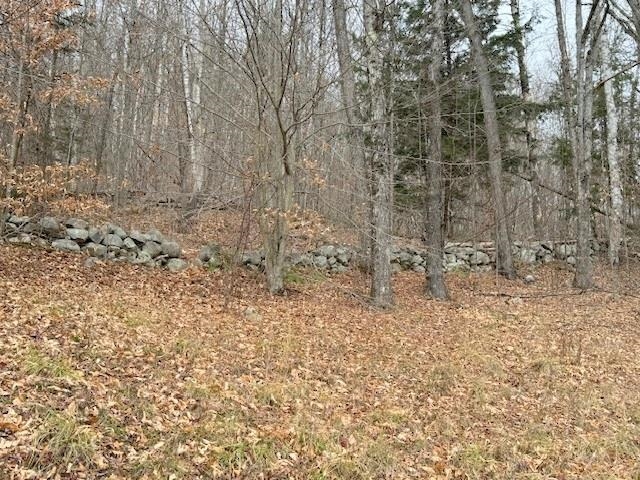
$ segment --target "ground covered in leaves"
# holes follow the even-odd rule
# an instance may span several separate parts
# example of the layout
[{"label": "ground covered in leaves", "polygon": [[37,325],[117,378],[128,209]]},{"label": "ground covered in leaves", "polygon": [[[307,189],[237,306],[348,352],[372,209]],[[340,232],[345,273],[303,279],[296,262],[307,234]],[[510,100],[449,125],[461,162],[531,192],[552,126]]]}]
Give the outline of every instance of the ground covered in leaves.
[{"label": "ground covered in leaves", "polygon": [[287,297],[267,296],[259,274],[237,270],[213,273],[194,269],[177,274],[129,265],[107,264],[84,268],[82,257],[4,246],[0,248],[0,478],[210,479],[215,478],[378,479],[426,478],[583,479],[640,479],[640,299],[633,293],[640,282],[640,268],[633,264],[616,273],[602,267],[597,275],[601,290],[582,294],[570,287],[571,272],[556,264],[536,270],[537,283],[509,282],[488,274],[449,274],[447,280],[453,297],[450,302],[428,301],[421,295],[423,279],[413,272],[396,275],[397,307],[387,312],[373,311],[365,302],[366,279],[356,272],[327,278],[316,272],[291,272]]}]

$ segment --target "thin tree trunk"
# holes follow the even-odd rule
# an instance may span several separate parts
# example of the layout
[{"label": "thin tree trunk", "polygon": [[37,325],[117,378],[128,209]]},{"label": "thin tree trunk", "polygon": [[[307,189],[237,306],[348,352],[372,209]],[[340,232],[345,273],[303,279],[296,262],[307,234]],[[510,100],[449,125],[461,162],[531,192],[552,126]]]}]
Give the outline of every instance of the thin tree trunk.
[{"label": "thin tree trunk", "polygon": [[483,50],[481,35],[475,20],[470,0],[461,0],[462,13],[471,44],[472,51],[478,74],[483,108],[489,158],[489,175],[492,188],[494,207],[495,226],[496,266],[498,273],[510,279],[516,278],[516,273],[512,257],[506,206],[502,182],[502,149],[493,89],[487,60]]},{"label": "thin tree trunk", "polygon": [[522,112],[524,117],[525,127],[526,151],[526,167],[531,180],[530,184],[531,196],[531,213],[534,237],[539,240],[543,238],[542,225],[542,212],[541,208],[539,182],[537,170],[537,159],[535,149],[535,140],[533,132],[533,119],[528,104],[531,100],[529,77],[525,56],[524,35],[520,14],[519,0],[510,0],[511,11],[515,33],[515,47],[518,64],[519,80],[521,93],[521,97],[523,104]]},{"label": "thin tree trunk", "polygon": [[[344,0],[332,0],[332,5],[336,39],[336,47],[340,73],[339,81],[342,101],[349,126],[350,145],[348,147],[348,153],[353,159],[353,171],[358,172],[369,172],[366,158],[362,128],[363,118],[356,94],[356,84],[351,53],[350,43],[346,17],[346,9]],[[371,215],[372,209],[370,204],[365,207],[364,218],[365,227],[360,231],[360,248],[362,255],[361,259],[363,265],[368,271],[371,267],[368,254],[372,247],[372,231],[369,227],[372,222]],[[369,188],[370,184],[370,175],[366,174],[364,178],[356,176],[358,183],[354,193],[355,202],[353,206],[357,208],[362,203],[359,198],[367,197],[367,201],[370,202]]]},{"label": "thin tree trunk", "polygon": [[[620,166],[617,141],[618,129],[618,114],[613,94],[612,80],[608,80],[603,84],[605,101],[606,117],[607,157],[609,175],[610,195],[609,238],[609,260],[612,265],[618,265],[620,261],[620,249],[622,238],[623,198]],[[611,79],[613,72],[611,65],[611,58],[608,35],[603,34],[601,48],[602,60],[604,68],[603,75],[605,79]]]},{"label": "thin tree trunk", "polygon": [[430,153],[426,167],[427,181],[426,230],[426,240],[428,252],[427,265],[427,292],[432,298],[445,299],[448,295],[444,279],[443,263],[444,249],[443,221],[442,162],[442,126],[441,103],[441,67],[444,45],[443,37],[444,23],[444,0],[433,0],[433,26],[431,60],[429,64],[429,80],[432,90],[430,94],[432,99],[430,103],[431,110],[430,134],[429,139]]},{"label": "thin tree trunk", "polygon": [[384,75],[384,54],[387,50],[387,37],[385,17],[386,3],[382,0],[364,0],[364,13],[366,56],[368,71],[368,84],[371,115],[368,127],[371,152],[372,190],[373,215],[372,220],[374,233],[373,237],[371,295],[374,306],[387,307],[393,303],[393,294],[391,284],[391,240],[393,221],[392,213],[393,207],[393,158],[390,150],[386,87]]}]

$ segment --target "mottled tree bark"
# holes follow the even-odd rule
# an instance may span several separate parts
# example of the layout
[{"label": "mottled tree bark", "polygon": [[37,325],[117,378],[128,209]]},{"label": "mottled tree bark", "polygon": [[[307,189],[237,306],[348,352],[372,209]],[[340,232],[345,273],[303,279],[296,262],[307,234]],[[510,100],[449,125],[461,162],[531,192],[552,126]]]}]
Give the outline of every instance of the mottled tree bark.
[{"label": "mottled tree bark", "polygon": [[481,35],[475,19],[470,0],[461,0],[460,3],[465,24],[471,45],[472,52],[477,71],[483,108],[489,159],[489,176],[492,189],[494,208],[496,259],[496,271],[511,280],[517,276],[513,262],[507,215],[506,202],[503,189],[502,176],[502,149],[493,89],[487,60],[483,49]]},{"label": "mottled tree bark", "polygon": [[426,167],[427,183],[426,224],[426,241],[428,252],[426,278],[426,291],[432,298],[445,299],[448,295],[444,279],[443,258],[444,254],[442,170],[442,126],[441,103],[441,67],[444,45],[443,37],[444,23],[444,0],[434,0],[433,5],[432,49],[429,67],[429,82],[431,86],[430,100],[431,117],[429,139],[429,156]]}]

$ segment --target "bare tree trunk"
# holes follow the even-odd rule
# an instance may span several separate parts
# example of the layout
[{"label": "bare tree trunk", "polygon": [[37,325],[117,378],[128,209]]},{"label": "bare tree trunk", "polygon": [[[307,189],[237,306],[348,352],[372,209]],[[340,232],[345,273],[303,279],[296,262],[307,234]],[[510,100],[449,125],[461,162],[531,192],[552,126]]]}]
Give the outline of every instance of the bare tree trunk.
[{"label": "bare tree trunk", "polygon": [[426,230],[426,240],[428,252],[427,265],[427,292],[432,298],[445,299],[448,295],[444,279],[443,263],[444,249],[443,223],[442,138],[441,91],[441,65],[444,46],[443,35],[445,14],[444,9],[444,0],[433,0],[433,26],[431,60],[429,64],[429,82],[432,88],[431,97],[431,116],[429,142],[430,152],[426,167],[427,183]]},{"label": "bare tree trunk", "polygon": [[476,23],[470,0],[460,0],[464,20],[470,41],[474,60],[476,65],[480,86],[488,148],[489,162],[489,175],[493,194],[495,223],[496,269],[500,274],[510,279],[516,278],[516,274],[511,251],[511,246],[502,181],[502,150],[493,89],[487,60],[483,50],[481,35]]},{"label": "bare tree trunk", "polygon": [[371,297],[375,306],[388,307],[393,303],[393,295],[391,283],[391,240],[393,221],[392,213],[393,207],[393,158],[390,146],[386,88],[384,75],[385,63],[384,57],[388,47],[387,43],[386,4],[383,0],[364,0],[364,13],[366,56],[368,72],[368,90],[371,109],[368,129],[371,152],[370,161],[372,174],[373,232]]},{"label": "bare tree trunk", "polygon": [[[336,47],[340,72],[339,81],[343,106],[349,127],[349,135],[351,142],[347,149],[354,159],[353,164],[354,172],[368,172],[369,168],[366,158],[362,127],[363,118],[356,94],[356,84],[350,48],[349,33],[347,27],[345,0],[333,0],[332,5],[336,39]],[[364,267],[369,271],[371,266],[369,260],[368,254],[372,246],[371,214],[372,210],[371,205],[366,205],[364,215],[365,226],[360,233],[360,248]],[[363,203],[360,199],[364,196],[370,202],[368,187],[371,183],[368,173],[364,178],[356,176],[359,181],[355,189],[355,201],[353,207],[357,207]]]},{"label": "bare tree trunk", "polygon": [[528,104],[531,100],[531,96],[528,73],[525,55],[524,34],[520,14],[519,0],[510,0],[511,11],[515,33],[515,47],[518,64],[519,80],[521,93],[521,97],[523,104],[522,112],[524,117],[525,126],[526,154],[527,161],[526,166],[528,173],[531,179],[530,183],[531,197],[531,210],[534,238],[539,240],[543,238],[542,225],[542,213],[540,201],[540,192],[537,168],[537,161],[535,149],[535,140],[533,132],[533,119]]},{"label": "bare tree trunk", "polygon": [[613,96],[611,58],[608,35],[602,34],[601,50],[603,66],[605,107],[606,111],[607,163],[608,161],[610,194],[609,237],[609,260],[612,265],[618,265],[620,261],[620,249],[622,237],[623,200],[620,164],[618,156],[618,145],[617,141],[618,129],[618,114]]}]

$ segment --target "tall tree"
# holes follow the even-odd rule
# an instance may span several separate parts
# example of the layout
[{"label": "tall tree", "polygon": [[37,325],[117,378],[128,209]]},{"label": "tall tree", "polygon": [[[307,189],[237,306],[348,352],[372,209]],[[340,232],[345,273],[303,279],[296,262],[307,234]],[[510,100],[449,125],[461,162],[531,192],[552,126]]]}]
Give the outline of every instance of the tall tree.
[{"label": "tall tree", "polygon": [[441,66],[444,55],[444,27],[445,21],[444,0],[434,0],[432,4],[432,43],[431,60],[429,64],[429,82],[432,88],[430,98],[431,116],[429,136],[429,155],[426,166],[427,184],[426,223],[427,228],[425,237],[428,250],[427,273],[427,293],[434,298],[445,299],[448,295],[444,279],[443,263],[444,247],[443,218],[442,163],[443,163],[442,146],[441,80]]},{"label": "tall tree", "polygon": [[529,74],[525,54],[525,36],[524,27],[522,23],[519,0],[510,0],[510,6],[515,36],[514,43],[518,66],[518,73],[522,105],[522,113],[524,121],[524,128],[526,147],[526,166],[530,180],[531,200],[531,213],[534,235],[535,239],[543,239],[542,224],[542,215],[539,180],[537,168],[537,160],[533,127],[534,120],[531,109],[531,96]]},{"label": "tall tree", "polygon": [[369,111],[367,130],[371,176],[373,241],[371,266],[372,270],[371,295],[373,303],[378,306],[387,307],[393,303],[393,295],[391,283],[391,251],[393,220],[393,196],[394,162],[390,142],[391,133],[388,89],[390,80],[388,64],[389,40],[389,11],[385,0],[364,0],[365,52],[367,71],[367,96]]},{"label": "tall tree", "polygon": [[476,68],[481,94],[488,149],[489,174],[493,196],[494,210],[496,258],[496,268],[499,273],[510,279],[515,278],[516,273],[512,257],[511,246],[508,224],[506,203],[503,189],[502,172],[502,148],[495,100],[488,63],[483,48],[481,34],[475,18],[470,0],[460,0],[460,5]]}]

